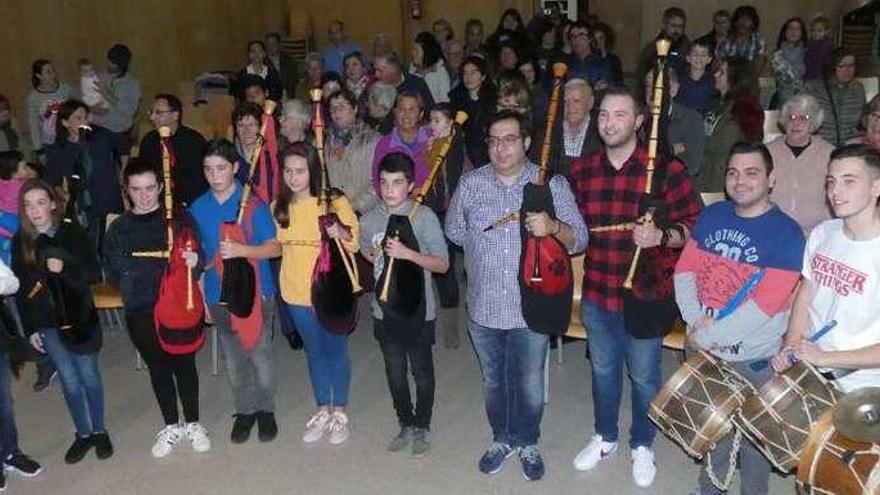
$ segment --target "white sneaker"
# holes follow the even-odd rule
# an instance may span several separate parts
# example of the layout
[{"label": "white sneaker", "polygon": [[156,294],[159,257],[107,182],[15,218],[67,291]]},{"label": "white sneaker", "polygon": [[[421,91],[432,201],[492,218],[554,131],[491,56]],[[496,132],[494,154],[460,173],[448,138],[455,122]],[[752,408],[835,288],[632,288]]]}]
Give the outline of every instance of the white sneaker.
[{"label": "white sneaker", "polygon": [[604,442],[602,435],[594,434],[590,441],[576,456],[573,461],[573,465],[577,470],[584,471],[591,470],[602,460],[612,457],[618,450],[618,442]]},{"label": "white sneaker", "polygon": [[186,423],[185,429],[185,433],[187,437],[191,442],[193,450],[196,452],[205,452],[211,449],[211,440],[205,427],[197,422]]},{"label": "white sneaker", "polygon": [[156,434],[156,440],[151,450],[152,456],[155,458],[161,458],[170,454],[175,444],[183,438],[184,434],[183,428],[179,425],[175,424],[176,425],[168,425]]},{"label": "white sneaker", "polygon": [[654,453],[652,449],[644,446],[639,447],[631,450],[632,464],[632,474],[635,484],[641,488],[646,488],[652,485],[656,475],[657,469],[654,460]]},{"label": "white sneaker", "polygon": [[345,412],[337,411],[332,414],[331,420],[327,423],[327,431],[329,434],[328,442],[333,445],[338,445],[344,442],[349,437],[349,426],[348,428],[349,419]]},{"label": "white sneaker", "polygon": [[329,411],[325,409],[321,409],[309,419],[306,426],[306,430],[302,437],[303,442],[307,443],[311,443],[321,439],[329,421],[330,421],[331,415]]}]

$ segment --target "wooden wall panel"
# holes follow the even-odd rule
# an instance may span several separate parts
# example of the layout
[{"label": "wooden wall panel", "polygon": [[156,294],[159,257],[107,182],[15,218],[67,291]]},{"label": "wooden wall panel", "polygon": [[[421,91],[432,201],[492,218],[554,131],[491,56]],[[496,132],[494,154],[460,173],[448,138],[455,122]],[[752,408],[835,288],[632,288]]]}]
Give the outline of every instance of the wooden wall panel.
[{"label": "wooden wall panel", "polygon": [[104,64],[106,51],[112,44],[119,42],[127,44],[133,52],[132,73],[141,81],[145,102],[149,102],[154,94],[161,91],[174,91],[178,83],[207,70],[241,68],[246,61],[246,42],[251,39],[262,39],[265,32],[282,30],[285,26],[285,0],[186,0],[6,0],[0,12],[0,46],[5,47],[0,52],[0,92],[10,98],[19,119],[25,120],[25,97],[31,90],[29,76],[32,61],[41,57],[52,60],[63,81],[69,84],[78,84],[76,61],[84,56],[97,64]]}]

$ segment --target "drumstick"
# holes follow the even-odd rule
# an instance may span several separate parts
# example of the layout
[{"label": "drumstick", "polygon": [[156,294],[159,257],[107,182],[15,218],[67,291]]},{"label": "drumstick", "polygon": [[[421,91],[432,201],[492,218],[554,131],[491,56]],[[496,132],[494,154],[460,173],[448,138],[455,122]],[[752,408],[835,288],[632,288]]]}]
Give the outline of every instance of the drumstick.
[{"label": "drumstick", "polygon": [[734,295],[722,309],[717,313],[716,320],[720,320],[728,316],[736,310],[749,296],[764,276],[765,270],[762,268],[749,277],[745,283]]},{"label": "drumstick", "polygon": [[[824,325],[820,330],[816,332],[807,339],[810,342],[815,343],[837,326],[837,320],[831,320]],[[752,363],[750,366],[754,371],[762,371],[770,365],[770,360],[763,360]],[[788,357],[788,361],[791,365],[795,364],[800,360],[795,356],[794,352],[791,352]]]}]

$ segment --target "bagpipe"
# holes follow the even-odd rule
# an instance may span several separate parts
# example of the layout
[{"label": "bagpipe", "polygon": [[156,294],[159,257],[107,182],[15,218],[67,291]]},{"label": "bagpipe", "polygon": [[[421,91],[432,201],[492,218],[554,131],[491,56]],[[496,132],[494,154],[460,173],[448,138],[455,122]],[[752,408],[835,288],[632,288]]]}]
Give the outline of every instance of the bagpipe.
[{"label": "bagpipe", "polygon": [[[634,223],[648,225],[657,225],[661,228],[666,225],[665,205],[654,187],[656,166],[661,135],[665,136],[665,132],[661,133],[661,125],[664,116],[668,115],[668,91],[665,84],[666,76],[666,64],[671,44],[668,39],[661,39],[656,42],[657,59],[655,69],[653,90],[650,107],[651,117],[651,125],[648,140],[648,151],[646,167],[646,176],[644,193],[639,206],[639,218]],[[623,286],[626,290],[632,290],[634,281],[642,252],[642,247],[636,246]]]},{"label": "bagpipe", "polygon": [[[421,329],[425,316],[425,304],[424,269],[411,261],[399,259],[384,253],[383,270],[376,285],[377,301],[382,310],[385,328],[395,335],[405,338],[418,336],[416,329]],[[414,251],[419,251],[419,246],[412,223],[419,208],[424,204],[433,184],[444,165],[448,154],[455,141],[463,136],[460,128],[469,116],[464,112],[459,110],[455,116],[450,138],[443,143],[439,150],[431,170],[413,200],[413,205],[407,215],[389,215],[384,239],[395,239]]]},{"label": "bagpipe", "polygon": [[[667,296],[671,293],[674,268],[678,253],[662,246],[648,248],[636,246],[625,278],[622,284],[625,317],[628,327],[652,336],[665,334],[678,315],[677,305]],[[667,64],[671,42],[661,37],[656,43],[657,58],[654,69],[653,88],[650,103],[651,124],[647,140],[648,147],[644,190],[638,204],[638,217],[632,221],[612,225],[591,227],[588,231],[594,233],[633,231],[636,225],[655,225],[662,230],[668,227],[667,206],[663,199],[663,187],[666,175],[666,163],[673,158],[665,141],[670,101],[667,83],[667,71],[672,70]]]},{"label": "bagpipe", "polygon": [[[221,291],[219,303],[228,308],[233,328],[239,336],[245,349],[251,349],[257,343],[262,327],[262,305],[259,282],[257,261],[249,258],[239,257],[223,259],[219,248],[214,263],[218,270],[221,278]],[[262,122],[256,145],[250,158],[248,174],[236,212],[235,220],[220,225],[220,239],[248,245],[246,231],[254,228],[251,223],[253,210],[257,200],[251,196],[257,163],[261,160],[266,133],[272,128],[276,103],[271,100],[265,100],[263,107]]]},{"label": "bagpipe", "polygon": [[177,165],[171,153],[169,139],[172,131],[167,127],[159,127],[159,131],[162,154],[166,235],[167,245],[164,250],[150,251],[137,251],[130,254],[134,257],[167,259],[168,261],[160,282],[158,297],[154,306],[154,322],[159,343],[164,350],[170,354],[189,354],[198,350],[204,343],[204,332],[205,310],[202,292],[184,258],[184,253],[198,251],[198,240],[192,224],[181,219],[182,212],[178,212],[176,218],[172,187],[172,167]]},{"label": "bagpipe", "polygon": [[359,282],[359,275],[355,255],[347,251],[338,238],[332,238],[326,233],[329,227],[336,224],[346,228],[333,210],[332,203],[335,198],[342,195],[341,191],[331,188],[324,152],[324,124],[321,105],[322,91],[318,89],[311,89],[310,94],[313,105],[313,128],[317,152],[321,168],[321,189],[318,199],[323,211],[318,220],[320,235],[319,253],[312,273],[311,298],[317,317],[322,326],[332,333],[347,335],[355,329],[358,317],[357,298],[364,291]]},{"label": "bagpipe", "polygon": [[[46,290],[57,325],[58,334],[64,342],[74,345],[80,345],[89,341],[97,324],[97,312],[94,306],[90,289],[87,285],[76,284],[62,273],[54,273],[47,269],[44,276],[37,280],[27,295],[27,299],[33,299],[42,290]],[[72,255],[68,250],[58,244],[54,238],[44,233],[38,235],[35,241],[35,251],[37,255],[37,262],[39,266],[47,266],[47,259],[60,259],[67,267],[72,261]]]},{"label": "bagpipe", "polygon": [[521,237],[524,241],[520,259],[519,282],[523,317],[530,329],[544,334],[561,335],[567,331],[570,321],[570,309],[573,296],[573,277],[571,263],[567,248],[559,239],[552,235],[537,237],[526,230],[526,213],[545,212],[552,218],[556,218],[555,208],[549,183],[551,146],[551,139],[557,116],[561,90],[568,67],[562,63],[555,63],[553,67],[553,83],[547,114],[544,140],[542,144],[537,177],[534,183],[524,185],[522,203],[519,215]]}]

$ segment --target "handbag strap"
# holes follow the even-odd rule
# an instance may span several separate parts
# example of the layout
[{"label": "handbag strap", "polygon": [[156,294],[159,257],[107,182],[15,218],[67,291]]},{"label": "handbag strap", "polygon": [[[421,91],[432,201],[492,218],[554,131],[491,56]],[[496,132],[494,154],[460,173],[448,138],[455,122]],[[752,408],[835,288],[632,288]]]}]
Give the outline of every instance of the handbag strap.
[{"label": "handbag strap", "polygon": [[823,78],[823,84],[829,99],[830,104],[834,118],[835,134],[836,138],[835,145],[838,146],[842,145],[841,140],[840,122],[838,113],[837,108],[832,95],[830,86],[827,79]]}]

